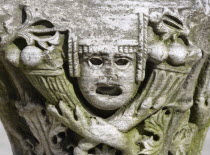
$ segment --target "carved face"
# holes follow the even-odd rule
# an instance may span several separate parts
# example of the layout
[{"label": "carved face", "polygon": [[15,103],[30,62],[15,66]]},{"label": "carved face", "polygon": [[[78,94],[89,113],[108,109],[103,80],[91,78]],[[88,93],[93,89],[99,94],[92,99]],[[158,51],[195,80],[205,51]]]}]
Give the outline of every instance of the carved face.
[{"label": "carved face", "polygon": [[[98,51],[98,52],[85,53],[80,57],[82,57],[81,62],[81,77],[77,79],[82,93],[89,103],[95,107],[100,109],[107,110],[113,110],[119,108],[129,102],[136,93],[138,86],[135,81],[136,75],[136,53],[133,52],[129,53],[121,53],[114,51],[114,47],[112,52],[103,52]],[[137,47],[125,46],[121,48],[127,48],[128,51],[134,51]]]},{"label": "carved face", "polygon": [[119,108],[128,103],[134,96],[138,88],[139,84],[136,83],[136,65],[137,67],[136,55],[139,48],[139,17],[135,14],[128,15],[124,14],[120,16],[116,16],[112,14],[107,14],[101,17],[102,20],[99,25],[98,18],[89,24],[89,27],[85,27],[85,30],[80,32],[81,33],[78,40],[80,57],[81,76],[78,79],[78,83],[81,91],[83,95],[90,104],[99,109],[106,110],[114,110]]}]

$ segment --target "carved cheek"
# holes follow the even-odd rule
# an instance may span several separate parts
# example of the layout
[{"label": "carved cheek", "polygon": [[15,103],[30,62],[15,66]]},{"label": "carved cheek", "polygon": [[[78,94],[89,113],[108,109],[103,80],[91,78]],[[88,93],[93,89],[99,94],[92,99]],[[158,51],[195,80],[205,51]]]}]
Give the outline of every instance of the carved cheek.
[{"label": "carved cheek", "polygon": [[134,81],[135,81],[135,72],[136,72],[135,68],[135,64],[131,64],[129,67],[124,70],[119,70],[118,68],[117,72],[116,72],[119,78],[119,80]]},{"label": "carved cheek", "polygon": [[81,70],[82,70],[81,74],[81,78],[78,79],[85,80],[85,83],[88,83],[88,85],[94,85],[94,83],[96,83],[99,79],[99,78],[104,76],[104,74],[100,68],[96,69],[98,68],[93,68],[88,65],[83,63],[81,66]]}]

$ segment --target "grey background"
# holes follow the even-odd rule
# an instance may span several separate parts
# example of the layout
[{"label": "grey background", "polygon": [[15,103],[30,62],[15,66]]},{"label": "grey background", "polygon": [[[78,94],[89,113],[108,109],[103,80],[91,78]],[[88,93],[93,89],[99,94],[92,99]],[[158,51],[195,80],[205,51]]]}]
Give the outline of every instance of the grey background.
[{"label": "grey background", "polygon": [[[12,155],[11,147],[10,146],[7,136],[1,123],[0,121],[0,155]],[[202,155],[210,155],[210,130],[209,130],[204,146]]]}]

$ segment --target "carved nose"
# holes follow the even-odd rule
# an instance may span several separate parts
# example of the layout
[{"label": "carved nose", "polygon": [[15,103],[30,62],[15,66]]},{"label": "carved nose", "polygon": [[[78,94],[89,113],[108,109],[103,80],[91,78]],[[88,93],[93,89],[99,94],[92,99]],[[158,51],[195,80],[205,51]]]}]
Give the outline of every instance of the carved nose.
[{"label": "carved nose", "polygon": [[99,78],[104,80],[103,81],[107,80],[106,81],[106,82],[111,81],[116,81],[118,79],[118,75],[117,77],[115,69],[113,63],[114,62],[107,62],[105,65],[105,67],[103,71],[104,75],[105,76]]},{"label": "carved nose", "polygon": [[107,80],[117,80],[118,78],[118,77],[115,72],[113,66],[108,66],[110,67],[106,67],[105,71],[105,75],[107,78]]},{"label": "carved nose", "polygon": [[112,68],[110,67],[105,69],[105,73],[108,75],[112,75],[114,72]]}]

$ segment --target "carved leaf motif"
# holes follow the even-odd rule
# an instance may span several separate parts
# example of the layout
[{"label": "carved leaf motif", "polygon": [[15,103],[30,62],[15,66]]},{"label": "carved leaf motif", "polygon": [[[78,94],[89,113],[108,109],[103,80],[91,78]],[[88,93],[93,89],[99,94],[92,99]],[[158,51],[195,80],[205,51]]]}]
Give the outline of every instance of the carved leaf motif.
[{"label": "carved leaf motif", "polygon": [[[55,154],[64,155],[68,152],[64,152],[61,146],[62,142],[66,136],[66,132],[67,128],[63,126],[53,117],[47,115],[46,111],[40,106],[38,105],[33,105],[31,106],[25,107],[21,109],[19,107],[20,111],[20,115],[25,118],[26,121],[31,131],[37,140],[38,142],[36,146],[34,147],[34,151],[35,153],[40,155],[45,154],[50,155]],[[64,136],[59,136],[62,134]]]},{"label": "carved leaf motif", "polygon": [[144,147],[139,153],[140,154],[158,155],[160,154],[164,145],[164,143],[165,135],[166,135],[170,120],[171,120],[171,115],[169,110],[160,110],[160,111],[145,121],[145,128],[144,128],[147,132],[152,133],[152,136],[143,136],[143,138],[142,143]]},{"label": "carved leaf motif", "polygon": [[177,155],[185,155],[188,150],[192,141],[193,137],[197,131],[197,126],[191,123],[189,123],[189,117],[190,111],[187,111],[185,115],[183,120],[174,136],[172,140],[172,146],[173,150],[170,152],[172,152]]}]

